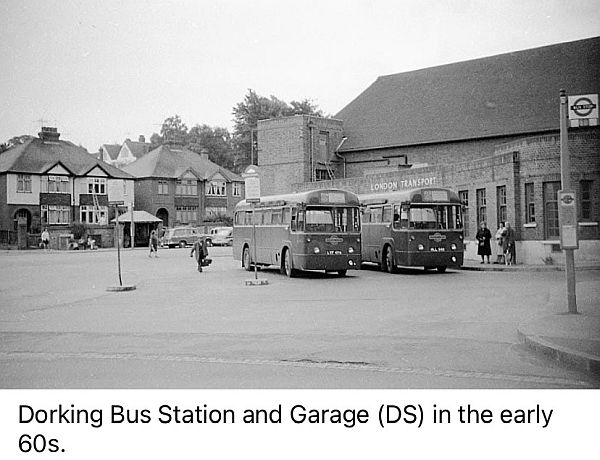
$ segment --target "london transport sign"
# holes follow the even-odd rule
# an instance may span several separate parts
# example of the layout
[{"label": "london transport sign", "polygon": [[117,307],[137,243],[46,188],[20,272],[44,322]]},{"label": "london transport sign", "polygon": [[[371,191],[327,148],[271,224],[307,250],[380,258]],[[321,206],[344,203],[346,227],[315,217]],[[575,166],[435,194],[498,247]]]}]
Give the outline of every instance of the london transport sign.
[{"label": "london transport sign", "polygon": [[562,249],[578,249],[577,220],[577,209],[575,192],[567,190],[559,190],[558,193],[559,209],[560,241]]}]

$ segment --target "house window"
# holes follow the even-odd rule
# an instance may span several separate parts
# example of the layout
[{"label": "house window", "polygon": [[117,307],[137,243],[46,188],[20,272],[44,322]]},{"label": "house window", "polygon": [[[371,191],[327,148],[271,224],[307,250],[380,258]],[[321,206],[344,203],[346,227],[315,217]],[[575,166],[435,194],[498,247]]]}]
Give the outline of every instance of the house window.
[{"label": "house window", "polygon": [[535,209],[534,194],[534,183],[525,183],[525,201],[526,219],[526,223],[535,223],[536,221]]},{"label": "house window", "polygon": [[66,176],[56,176],[51,175],[47,176],[43,176],[41,179],[41,193],[70,193],[69,184],[69,178]]},{"label": "house window", "polygon": [[106,194],[106,178],[88,178],[88,194],[99,194],[103,195]]},{"label": "house window", "polygon": [[486,189],[476,189],[477,219],[477,223],[479,224],[482,222],[486,221],[487,208],[486,197]]},{"label": "house window", "polygon": [[105,206],[100,206],[97,208],[93,206],[88,206],[84,205],[80,207],[80,220],[82,223],[95,224],[106,225],[107,223],[108,208]]},{"label": "house window", "polygon": [[331,180],[328,170],[324,169],[316,169],[315,172],[315,181]]},{"label": "house window", "polygon": [[506,222],[507,218],[507,207],[506,190],[506,186],[497,186],[497,223]]},{"label": "house window", "polygon": [[176,208],[176,221],[183,224],[196,223],[197,221],[197,216],[198,206],[181,206]]},{"label": "house window", "polygon": [[42,205],[41,208],[42,223],[50,225],[69,224],[71,220],[70,218],[71,210],[70,206],[62,206]]},{"label": "house window", "polygon": [[161,195],[167,195],[169,194],[168,185],[168,181],[160,180],[158,182],[158,194]]},{"label": "house window", "polygon": [[176,189],[176,195],[183,196],[197,196],[197,180],[193,179],[194,180],[188,179],[177,180]]},{"label": "house window", "polygon": [[545,235],[546,239],[559,237],[558,203],[557,193],[560,188],[560,181],[554,182],[547,182],[543,184],[544,196],[544,208],[545,230]]},{"label": "house window", "polygon": [[205,210],[206,217],[210,217],[212,218],[221,216],[225,216],[227,212],[227,208],[225,207],[206,207]]},{"label": "house window", "polygon": [[17,192],[20,193],[31,193],[31,175],[19,174],[17,176]]},{"label": "house window", "polygon": [[241,187],[242,183],[238,182],[233,182],[233,195],[234,197],[238,197],[241,196]]},{"label": "house window", "polygon": [[458,192],[459,197],[464,207],[464,215],[463,217],[465,225],[464,226],[464,234],[465,236],[469,236],[469,224],[468,226],[469,220],[469,199],[468,190],[463,190]]},{"label": "house window", "polygon": [[226,196],[226,182],[224,181],[212,181],[207,184],[206,196]]},{"label": "house window", "polygon": [[583,180],[580,182],[581,198],[580,196],[581,208],[581,218],[583,219],[590,220],[592,215],[592,204],[591,199],[592,181],[588,180]]}]

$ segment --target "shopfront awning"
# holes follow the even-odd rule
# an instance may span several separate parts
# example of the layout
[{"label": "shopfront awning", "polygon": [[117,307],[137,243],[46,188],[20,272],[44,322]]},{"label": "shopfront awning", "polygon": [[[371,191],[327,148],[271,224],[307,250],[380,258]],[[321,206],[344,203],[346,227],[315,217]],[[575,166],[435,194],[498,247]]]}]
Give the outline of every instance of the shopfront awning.
[{"label": "shopfront awning", "polygon": [[[158,223],[162,222],[162,220],[151,214],[145,211],[133,211],[133,217],[134,223]],[[129,211],[124,213],[119,216],[119,223],[131,223],[131,212]],[[110,222],[115,223],[116,222],[116,218]]]}]

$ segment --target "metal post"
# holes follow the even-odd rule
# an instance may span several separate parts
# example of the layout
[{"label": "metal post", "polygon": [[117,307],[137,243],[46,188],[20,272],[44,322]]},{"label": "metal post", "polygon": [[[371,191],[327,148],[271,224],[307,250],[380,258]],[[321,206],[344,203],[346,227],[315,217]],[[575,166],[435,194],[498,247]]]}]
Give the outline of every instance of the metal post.
[{"label": "metal post", "polygon": [[[560,89],[560,143],[561,165],[561,188],[564,190],[571,190],[570,175],[571,170],[570,165],[570,159],[568,147],[568,133],[567,102],[568,100],[565,89]],[[564,249],[565,255],[565,265],[567,288],[568,312],[575,314],[577,313],[576,294],[576,281],[575,274],[574,253],[574,249]]]},{"label": "metal post", "polygon": [[116,216],[117,241],[117,245],[118,265],[118,269],[119,281],[121,287],[122,285],[121,269],[120,256],[120,237],[119,216],[119,211],[118,206],[115,206]]},{"label": "metal post", "polygon": [[255,280],[259,279],[258,278],[257,273],[257,251],[256,230],[256,215],[255,211],[257,205],[253,204],[253,241],[254,263],[254,268]]},{"label": "metal post", "polygon": [[132,201],[130,207],[131,213],[130,234],[130,248],[133,250],[135,246],[134,238],[135,234],[134,219],[134,204]]}]

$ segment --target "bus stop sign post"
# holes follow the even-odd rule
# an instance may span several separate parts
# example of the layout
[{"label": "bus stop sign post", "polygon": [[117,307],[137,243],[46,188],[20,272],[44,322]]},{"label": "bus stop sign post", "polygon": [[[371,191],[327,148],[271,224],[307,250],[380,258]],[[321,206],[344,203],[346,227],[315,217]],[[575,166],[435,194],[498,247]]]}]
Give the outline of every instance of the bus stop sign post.
[{"label": "bus stop sign post", "polygon": [[563,189],[558,192],[559,214],[560,242],[565,254],[565,267],[567,286],[568,313],[577,314],[575,266],[574,261],[574,250],[578,248],[577,227],[577,210],[575,193],[571,191],[570,176],[570,159],[568,147],[568,126],[567,111],[568,99],[565,90],[560,89],[560,146],[561,168],[561,187]]},{"label": "bus stop sign post", "polygon": [[120,247],[120,238],[119,215],[119,206],[121,206],[125,203],[121,201],[119,202],[110,202],[109,205],[115,205],[116,224],[115,222],[116,228],[117,251],[118,267],[119,286],[109,286],[106,291],[118,292],[134,290],[136,289],[136,285],[127,285],[123,286],[121,272]]},{"label": "bus stop sign post", "polygon": [[257,268],[257,249],[256,226],[256,213],[255,215],[256,204],[260,202],[260,180],[258,168],[256,165],[249,165],[242,175],[245,182],[245,198],[247,202],[252,204],[253,210],[253,247],[254,269],[254,280],[246,280],[245,285],[267,285],[268,281],[265,279],[258,279]]}]

